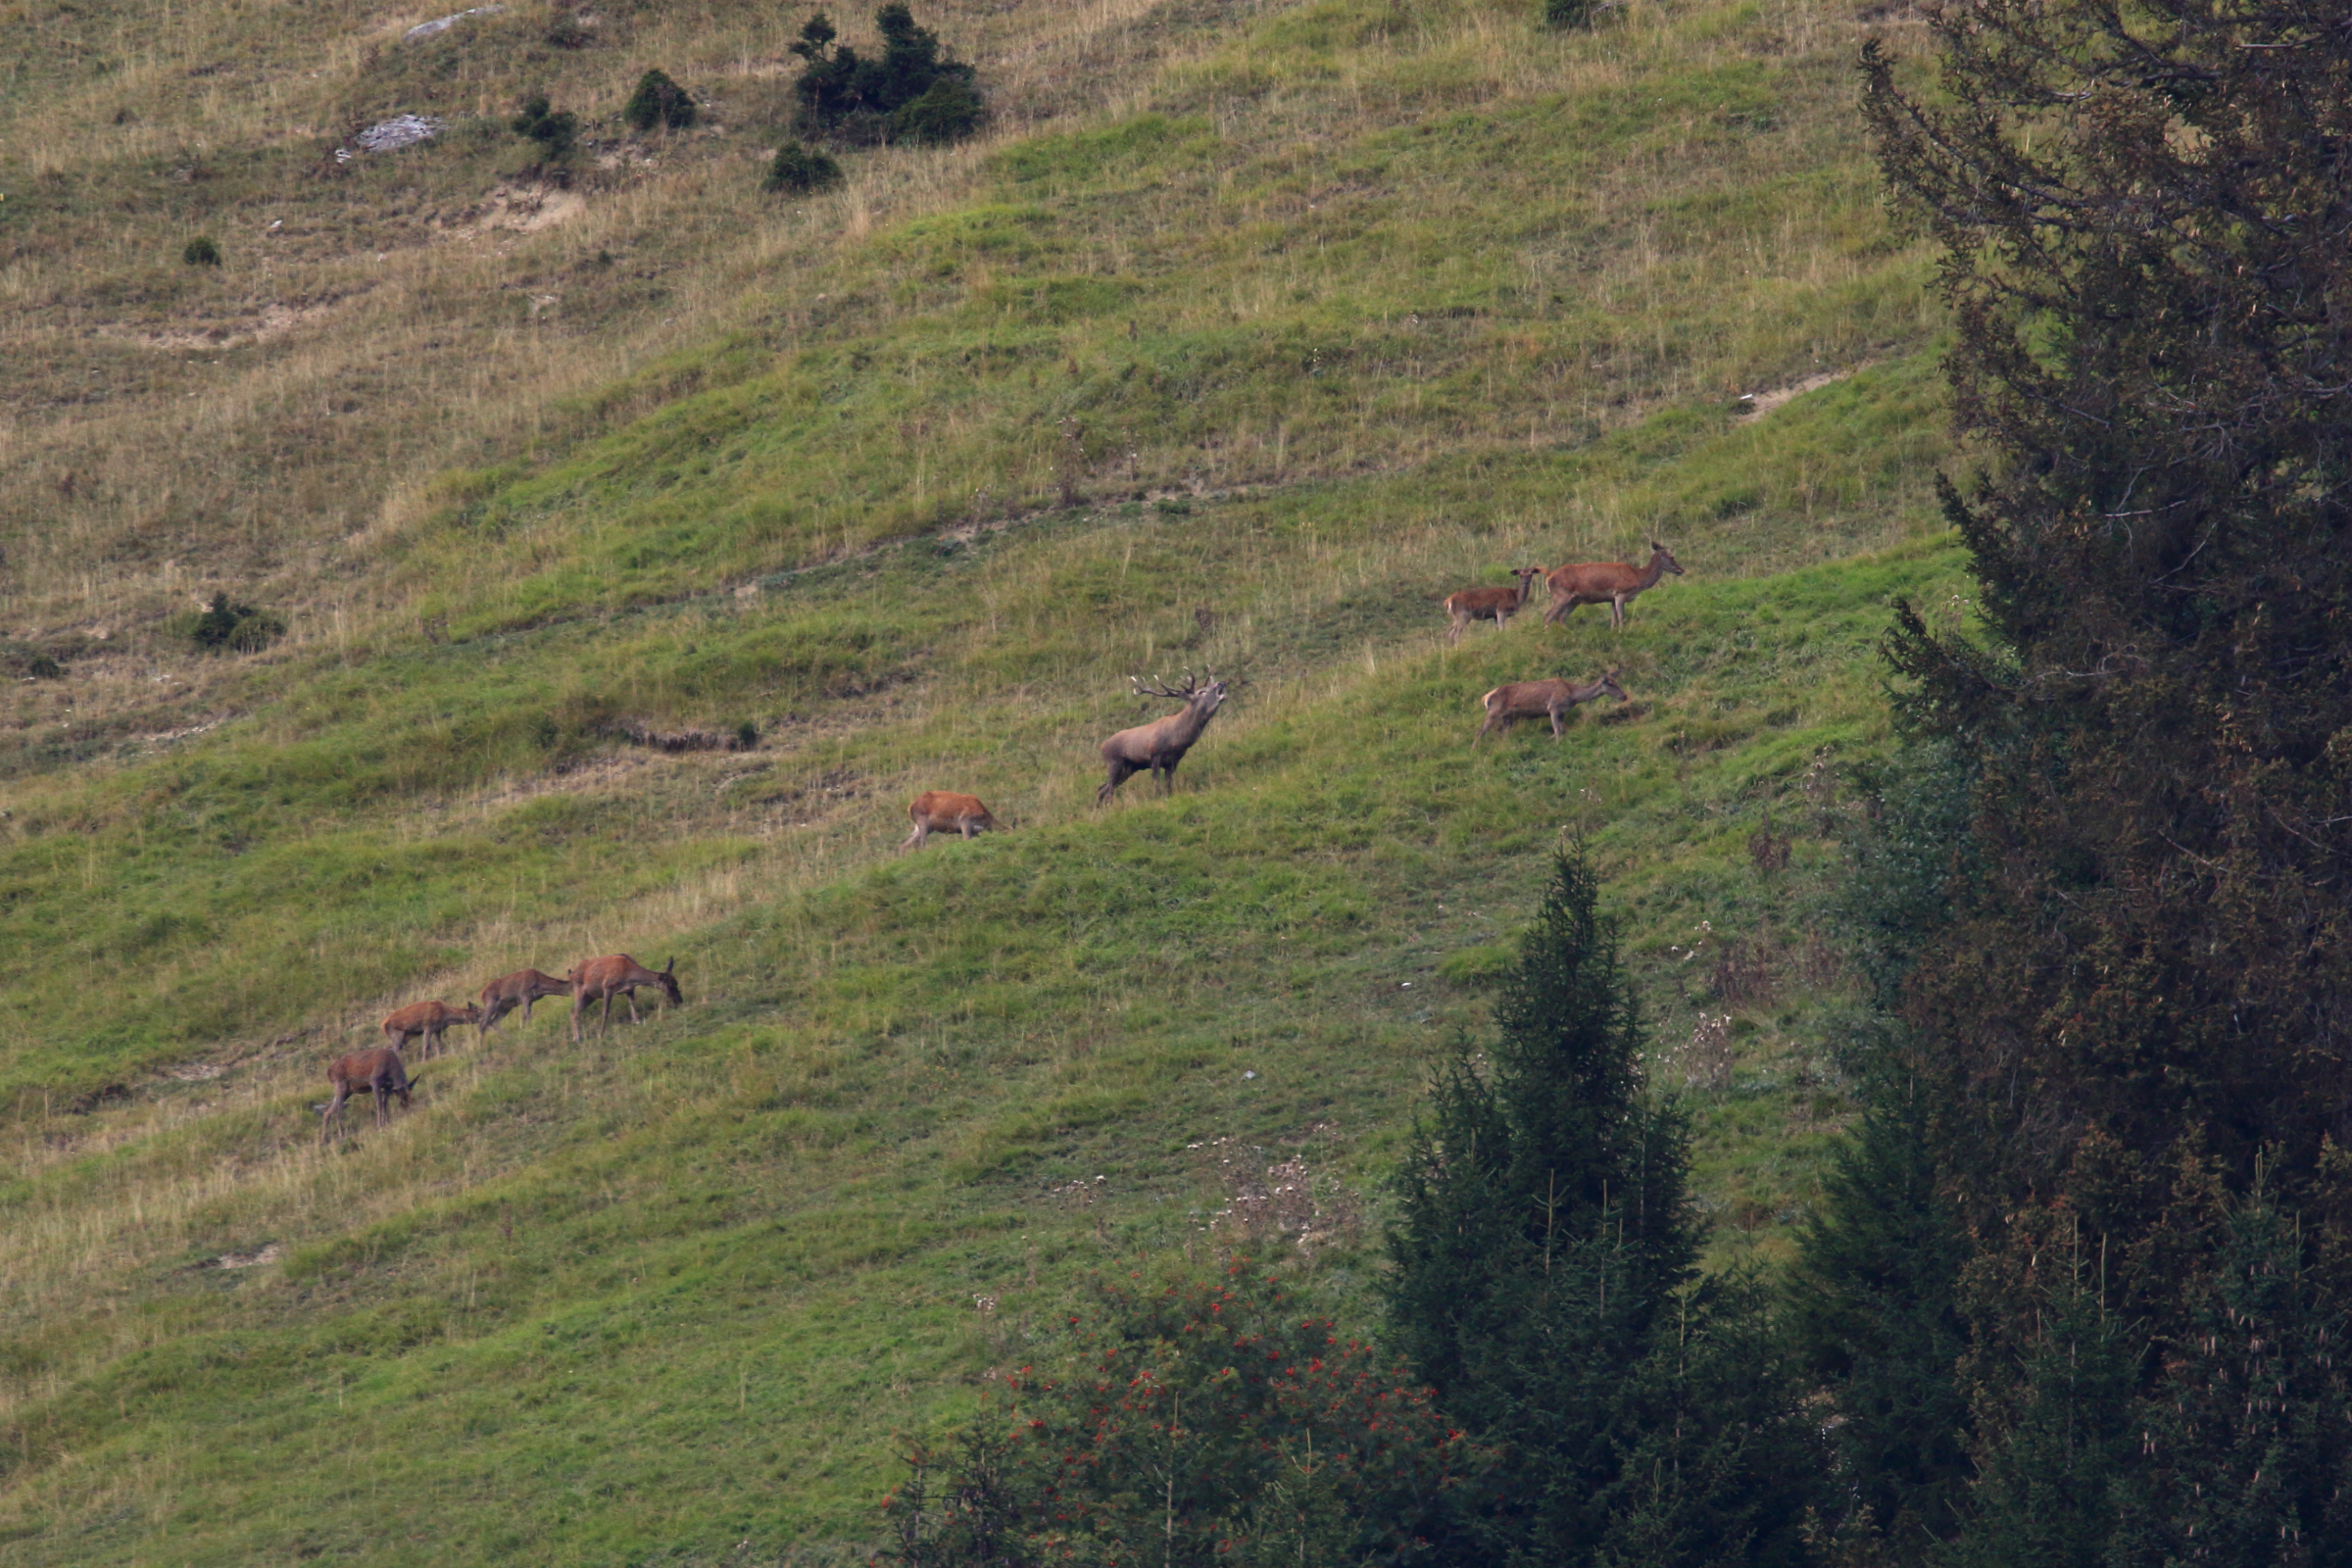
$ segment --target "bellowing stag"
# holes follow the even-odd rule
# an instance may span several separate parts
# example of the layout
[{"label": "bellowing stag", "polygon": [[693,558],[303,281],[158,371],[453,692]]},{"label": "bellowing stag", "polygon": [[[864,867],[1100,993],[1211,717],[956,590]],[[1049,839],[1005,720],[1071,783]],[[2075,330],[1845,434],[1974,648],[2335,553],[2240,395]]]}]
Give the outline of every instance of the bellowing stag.
[{"label": "bellowing stag", "polygon": [[1119,731],[1102,742],[1099,752],[1107,766],[1107,778],[1098,791],[1098,805],[1106,803],[1118,787],[1133,773],[1149,769],[1172,796],[1175,769],[1191,746],[1195,744],[1228,694],[1229,684],[1208,671],[1200,679],[1187,670],[1183,687],[1171,688],[1164,681],[1147,685],[1139,674],[1130,678],[1137,696],[1176,701],[1184,705],[1180,711],[1148,724]]}]

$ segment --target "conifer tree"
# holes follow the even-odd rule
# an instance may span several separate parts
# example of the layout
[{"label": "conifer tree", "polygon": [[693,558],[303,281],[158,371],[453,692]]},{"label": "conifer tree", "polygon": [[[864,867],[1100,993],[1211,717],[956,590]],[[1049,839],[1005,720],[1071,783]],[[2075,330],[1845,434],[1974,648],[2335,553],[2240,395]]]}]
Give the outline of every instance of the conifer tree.
[{"label": "conifer tree", "polygon": [[1389,1243],[1396,1267],[1389,1294],[1394,1343],[1453,1414],[1504,1450],[1495,1502],[1461,1525],[1471,1557],[1566,1565],[1621,1560],[1658,1563],[1778,1561],[1792,1555],[1808,1459],[1788,1406],[1788,1390],[1753,1290],[1696,1280],[1696,1232],[1685,1194],[1689,1139],[1681,1114],[1645,1092],[1639,1010],[1609,928],[1595,911],[1596,882],[1582,857],[1564,853],[1497,1011],[1498,1035],[1484,1056],[1464,1047],[1443,1072],[1397,1186],[1402,1213]]}]

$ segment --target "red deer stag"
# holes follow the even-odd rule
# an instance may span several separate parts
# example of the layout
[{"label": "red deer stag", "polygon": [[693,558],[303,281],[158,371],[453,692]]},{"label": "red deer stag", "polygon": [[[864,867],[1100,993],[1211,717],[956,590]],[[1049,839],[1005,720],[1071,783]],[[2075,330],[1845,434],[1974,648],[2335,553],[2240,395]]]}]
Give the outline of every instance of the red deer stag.
[{"label": "red deer stag", "polygon": [[1513,588],[1491,587],[1460,590],[1446,598],[1444,604],[1451,622],[1447,635],[1448,645],[1457,645],[1467,626],[1474,619],[1494,618],[1499,630],[1503,629],[1509,616],[1523,607],[1531,591],[1533,579],[1544,575],[1544,569],[1539,565],[1512,569],[1516,584]]},{"label": "red deer stag", "polygon": [[341,1132],[341,1111],[352,1092],[363,1087],[372,1093],[376,1125],[389,1125],[388,1099],[397,1095],[405,1108],[410,1105],[414,1081],[408,1077],[399,1051],[389,1048],[377,1048],[338,1057],[327,1069],[334,1096],[322,1114],[320,1145],[325,1146],[330,1125]]},{"label": "red deer stag", "polygon": [[1581,686],[1559,677],[1538,681],[1506,684],[1488,692],[1480,701],[1488,715],[1473,744],[1491,732],[1506,733],[1516,719],[1548,716],[1555,740],[1564,735],[1563,721],[1568,710],[1606,692],[1625,702],[1627,695],[1617,681],[1618,667],[1613,666],[1596,679]]},{"label": "red deer stag", "polygon": [[641,1021],[633,996],[639,986],[659,987],[672,1005],[682,1005],[682,995],[673,974],[674,956],[659,971],[648,969],[624,954],[591,959],[573,967],[571,1020],[575,1044],[582,1040],[581,1015],[586,1005],[603,1001],[603,1020],[599,1035],[609,1030],[612,997],[621,994],[627,1002],[632,1022]]},{"label": "red deer stag", "polygon": [[398,1009],[384,1019],[379,1027],[388,1045],[397,1050],[405,1050],[410,1039],[421,1036],[424,1042],[419,1059],[429,1059],[442,1049],[442,1036],[447,1029],[460,1024],[480,1024],[481,1008],[473,1004],[458,1009],[436,1000],[417,1003]]},{"label": "red deer stag", "polygon": [[1106,803],[1119,786],[1133,773],[1150,769],[1155,781],[1164,780],[1167,794],[1173,795],[1175,769],[1227,696],[1230,684],[1208,671],[1199,680],[1187,669],[1184,687],[1171,689],[1164,681],[1148,686],[1139,675],[1130,677],[1137,696],[1176,701],[1185,705],[1179,712],[1147,724],[1119,731],[1101,744],[1100,754],[1107,765],[1107,778],[1098,791],[1098,805]]},{"label": "red deer stag", "polygon": [[518,1005],[528,1023],[535,1000],[570,995],[572,987],[571,974],[557,978],[531,967],[496,979],[484,987],[480,994],[480,1028],[484,1036]]},{"label": "red deer stag", "polygon": [[999,825],[978,797],[967,794],[934,790],[919,795],[909,806],[908,814],[913,824],[912,830],[901,846],[902,853],[922,848],[931,832],[957,831],[966,840],[983,831],[1000,830]]},{"label": "red deer stag", "polygon": [[1558,622],[1578,605],[1606,603],[1610,606],[1612,628],[1623,629],[1626,606],[1641,593],[1656,585],[1664,573],[1684,574],[1684,569],[1665,546],[1652,540],[1652,556],[1644,567],[1637,568],[1626,563],[1590,563],[1561,565],[1547,575],[1551,601],[1544,618],[1546,624]]}]

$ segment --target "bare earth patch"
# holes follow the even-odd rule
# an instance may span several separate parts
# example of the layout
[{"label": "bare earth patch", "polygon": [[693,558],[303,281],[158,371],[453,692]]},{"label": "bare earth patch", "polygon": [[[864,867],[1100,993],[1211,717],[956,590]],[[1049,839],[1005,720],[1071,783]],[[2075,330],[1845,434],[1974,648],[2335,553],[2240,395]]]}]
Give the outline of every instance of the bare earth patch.
[{"label": "bare earth patch", "polygon": [[540,185],[507,186],[495,186],[480,202],[445,220],[442,225],[446,238],[476,240],[496,231],[531,233],[567,221],[585,210],[585,199],[577,193]]},{"label": "bare earth patch", "polygon": [[1737,417],[1743,419],[1756,419],[1800,396],[1845,378],[1866,368],[1876,362],[1865,362],[1845,368],[1818,373],[1791,385],[1770,391],[1744,395],[1740,401],[1742,406]]}]

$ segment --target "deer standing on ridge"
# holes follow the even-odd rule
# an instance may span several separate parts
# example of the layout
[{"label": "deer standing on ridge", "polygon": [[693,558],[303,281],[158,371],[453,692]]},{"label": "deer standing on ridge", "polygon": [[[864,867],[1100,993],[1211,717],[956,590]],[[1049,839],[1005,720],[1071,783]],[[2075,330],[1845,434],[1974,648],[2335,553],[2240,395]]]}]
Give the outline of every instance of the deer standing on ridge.
[{"label": "deer standing on ridge", "polygon": [[1204,680],[1197,679],[1187,669],[1185,686],[1173,689],[1163,682],[1146,686],[1141,676],[1130,676],[1136,695],[1176,701],[1185,705],[1179,712],[1147,724],[1119,731],[1101,743],[1100,754],[1107,765],[1107,778],[1098,791],[1098,805],[1106,804],[1115,790],[1133,773],[1150,769],[1155,781],[1164,781],[1167,794],[1173,795],[1175,769],[1228,695],[1229,683],[1206,671]]},{"label": "deer standing on ridge", "polygon": [[480,1029],[485,1039],[489,1030],[498,1026],[500,1020],[519,1005],[527,1024],[535,1000],[571,995],[572,976],[555,977],[531,967],[496,979],[485,986],[480,993]]},{"label": "deer standing on ridge", "polygon": [[389,1047],[403,1051],[411,1038],[421,1036],[424,1041],[419,1059],[428,1059],[442,1050],[442,1036],[447,1029],[462,1024],[480,1024],[481,1008],[473,1004],[458,1009],[436,1000],[416,1003],[397,1009],[382,1021],[380,1029]]},{"label": "deer standing on ridge", "polygon": [[1607,603],[1611,609],[1611,627],[1622,630],[1625,618],[1625,608],[1635,596],[1656,585],[1664,573],[1684,574],[1684,569],[1665,546],[1652,540],[1652,556],[1644,567],[1637,568],[1627,563],[1592,563],[1566,564],[1552,570],[1546,578],[1552,600],[1544,617],[1546,624],[1556,623],[1578,605]]},{"label": "deer standing on ridge", "polygon": [[327,1070],[334,1097],[322,1112],[320,1147],[325,1147],[329,1127],[342,1131],[341,1110],[354,1090],[364,1086],[372,1094],[376,1126],[389,1125],[388,1099],[397,1095],[404,1108],[410,1106],[414,1081],[408,1077],[399,1051],[389,1048],[377,1048],[337,1057]]},{"label": "deer standing on ridge", "polygon": [[1457,646],[1467,626],[1474,619],[1494,618],[1499,631],[1505,627],[1508,617],[1524,605],[1531,591],[1533,579],[1544,575],[1544,568],[1539,565],[1512,569],[1516,584],[1513,588],[1491,587],[1461,590],[1447,597],[1443,603],[1451,622],[1447,636],[1448,644]]},{"label": "deer standing on ridge", "polygon": [[616,994],[623,996],[629,1006],[632,1023],[641,1021],[633,995],[638,986],[660,987],[672,1005],[682,1005],[682,995],[673,974],[674,956],[659,971],[648,969],[626,955],[616,955],[580,962],[571,969],[571,1022],[575,1045],[582,1040],[581,1015],[586,1005],[602,1000],[603,1017],[600,1035],[610,1030],[611,999]]},{"label": "deer standing on ridge", "polygon": [[935,790],[922,793],[909,806],[908,814],[913,824],[913,829],[901,846],[902,853],[922,848],[931,832],[957,831],[966,841],[981,831],[1002,830],[985,806],[977,797],[967,794]]},{"label": "deer standing on ridge", "polygon": [[1575,706],[1607,692],[1626,702],[1627,695],[1617,681],[1618,667],[1613,665],[1598,678],[1581,687],[1560,676],[1539,681],[1503,684],[1479,699],[1488,716],[1474,740],[1474,745],[1492,731],[1505,733],[1518,718],[1549,717],[1555,741],[1563,737],[1565,713]]}]

